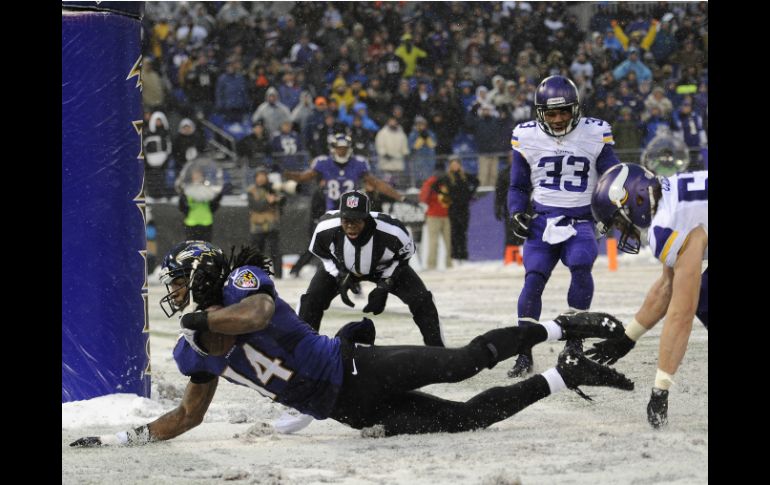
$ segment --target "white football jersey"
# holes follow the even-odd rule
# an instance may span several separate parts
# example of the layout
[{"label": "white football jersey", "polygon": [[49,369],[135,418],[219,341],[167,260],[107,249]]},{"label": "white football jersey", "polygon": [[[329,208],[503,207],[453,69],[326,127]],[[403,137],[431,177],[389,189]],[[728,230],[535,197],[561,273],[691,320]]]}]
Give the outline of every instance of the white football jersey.
[{"label": "white football jersey", "polygon": [[[658,208],[648,231],[648,238],[650,246],[655,256],[667,266],[673,267],[680,251],[684,245],[691,231],[700,226],[708,233],[708,171],[699,171],[691,173],[681,173],[662,180],[662,197],[658,203]],[[708,259],[707,250],[704,256],[704,260]]]},{"label": "white football jersey", "polygon": [[562,137],[549,136],[539,128],[535,121],[519,124],[513,130],[511,142],[513,149],[517,151],[527,160],[531,172],[532,196],[535,201],[546,206],[561,207],[581,207],[590,205],[591,197],[599,177],[596,166],[596,161],[605,144],[614,144],[610,125],[605,121],[596,118],[582,117],[578,125],[568,134]]}]

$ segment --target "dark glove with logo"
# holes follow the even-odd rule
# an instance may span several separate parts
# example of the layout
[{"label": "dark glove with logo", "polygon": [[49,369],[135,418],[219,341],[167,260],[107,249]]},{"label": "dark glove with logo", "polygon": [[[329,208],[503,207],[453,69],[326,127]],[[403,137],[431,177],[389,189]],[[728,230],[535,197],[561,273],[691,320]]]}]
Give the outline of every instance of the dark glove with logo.
[{"label": "dark glove with logo", "polygon": [[531,215],[524,212],[518,212],[511,215],[512,231],[514,235],[520,238],[525,239],[529,236],[530,232],[530,223],[533,217]]},{"label": "dark glove with logo", "polygon": [[368,298],[368,304],[364,307],[363,312],[367,313],[372,312],[375,316],[383,312],[386,305],[388,294],[392,286],[392,278],[387,278],[379,281],[376,288],[369,293]]},{"label": "dark glove with logo", "polygon": [[345,271],[340,271],[340,273],[337,277],[337,287],[342,301],[349,307],[354,307],[355,305],[350,299],[347,293],[350,289],[356,294],[360,294],[360,285],[356,284],[357,282],[349,272]]},{"label": "dark glove with logo", "polygon": [[635,342],[625,334],[618,338],[609,339],[593,344],[593,348],[586,350],[584,354],[593,360],[601,364],[611,365],[615,363],[629,352],[635,346]]}]

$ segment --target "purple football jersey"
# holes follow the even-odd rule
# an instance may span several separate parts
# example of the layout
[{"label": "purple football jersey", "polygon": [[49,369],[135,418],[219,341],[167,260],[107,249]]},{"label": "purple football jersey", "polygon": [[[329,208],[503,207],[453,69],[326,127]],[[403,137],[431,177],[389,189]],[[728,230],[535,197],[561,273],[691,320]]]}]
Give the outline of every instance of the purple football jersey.
[{"label": "purple football jersey", "polygon": [[326,209],[329,210],[339,209],[339,199],[342,194],[350,191],[359,188],[359,182],[364,175],[370,172],[369,163],[363,158],[356,156],[351,156],[347,163],[343,164],[338,164],[329,156],[320,156],[311,161],[311,168],[320,174],[322,179],[326,182],[324,189],[326,197]]},{"label": "purple football jersey", "polygon": [[249,387],[274,400],[310,415],[317,419],[325,419],[333,408],[343,380],[343,370],[339,339],[317,334],[309,325],[301,320],[288,304],[277,295],[273,282],[264,271],[254,266],[244,266],[235,269],[229,276],[223,290],[225,306],[232,305],[255,293],[265,292],[273,296],[275,303],[275,312],[267,329],[237,336],[235,346],[222,356],[209,356],[197,350],[186,338],[180,338],[174,350],[174,357],[181,372],[186,375],[206,373],[222,377],[233,383]]}]

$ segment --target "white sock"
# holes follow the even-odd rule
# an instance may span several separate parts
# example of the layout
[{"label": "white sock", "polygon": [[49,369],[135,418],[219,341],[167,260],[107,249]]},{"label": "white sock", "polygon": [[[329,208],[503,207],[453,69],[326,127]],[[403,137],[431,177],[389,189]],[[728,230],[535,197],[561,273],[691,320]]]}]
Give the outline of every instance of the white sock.
[{"label": "white sock", "polygon": [[659,389],[666,390],[670,389],[670,388],[674,383],[673,376],[660,369],[657,369],[654,386]]},{"label": "white sock", "polygon": [[548,334],[547,341],[555,341],[561,339],[563,335],[561,327],[553,320],[548,320],[550,321],[540,322],[540,325],[544,326]]},{"label": "white sock", "polygon": [[564,381],[562,377],[558,372],[556,368],[551,368],[540,374],[545,378],[548,383],[550,391],[550,394],[554,394],[559,391],[567,389],[566,383]]}]

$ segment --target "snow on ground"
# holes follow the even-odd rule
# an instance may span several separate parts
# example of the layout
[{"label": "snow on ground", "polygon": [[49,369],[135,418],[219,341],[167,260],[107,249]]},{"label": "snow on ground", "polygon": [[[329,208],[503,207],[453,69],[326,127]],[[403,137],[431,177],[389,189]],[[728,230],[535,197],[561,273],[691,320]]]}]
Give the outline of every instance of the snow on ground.
[{"label": "snow on ground", "polygon": [[[252,483],[267,484],[495,484],[700,484],[708,482],[708,333],[696,320],[687,352],[669,399],[669,427],[656,432],[647,425],[645,410],[656,369],[660,326],[648,333],[616,367],[637,383],[633,392],[596,388],[583,388],[595,401],[587,403],[571,391],[558,393],[483,431],[365,439],[360,432],[331,420],[317,421],[295,435],[264,434],[262,426],[281,415],[283,408],[247,388],[222,381],[202,425],[172,440],[133,448],[74,449],[67,445],[77,437],[113,433],[151,421],[177,405],[188,379],[179,373],[170,353],[177,335],[178,320],[165,318],[157,303],[166,289],[158,285],[150,288],[151,357],[153,374],[151,400],[124,393],[62,405],[62,484],[176,484]],[[476,335],[514,322],[517,297],[523,284],[524,268],[493,263],[471,263],[445,271],[420,272],[436,301],[449,347],[463,345]],[[596,289],[592,309],[611,312],[625,322],[631,319],[661,268],[646,255],[623,256],[618,272],[607,272],[606,259],[598,259],[595,270]],[[378,344],[421,344],[422,340],[403,303],[391,296],[385,313],[375,317]],[[423,389],[449,399],[466,400],[486,388],[517,382],[505,376],[514,358],[461,383],[433,385]],[[542,317],[552,317],[565,310],[570,272],[559,264],[545,290]],[[336,298],[322,323],[321,332],[332,336],[343,323],[360,318],[365,299],[356,299],[356,309],[347,308]],[[278,294],[294,306],[309,282],[313,270],[306,268],[299,279],[278,280]],[[534,348],[535,372],[541,372],[553,366],[564,343],[544,343]],[[365,293],[374,286],[365,282]]]}]

